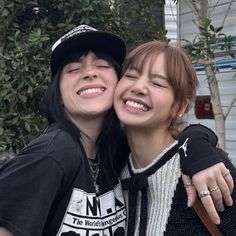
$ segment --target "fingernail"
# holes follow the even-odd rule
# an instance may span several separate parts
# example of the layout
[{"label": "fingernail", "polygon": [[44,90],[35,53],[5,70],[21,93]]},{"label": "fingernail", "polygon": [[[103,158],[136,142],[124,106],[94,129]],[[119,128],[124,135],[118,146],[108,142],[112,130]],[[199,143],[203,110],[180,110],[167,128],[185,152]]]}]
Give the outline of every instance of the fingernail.
[{"label": "fingernail", "polygon": [[224,207],[220,207],[219,206],[218,211],[223,212],[224,211]]},{"label": "fingernail", "polygon": [[227,202],[227,206],[232,206],[233,204],[233,200],[231,199]]},{"label": "fingernail", "polygon": [[217,218],[215,222],[215,224],[220,224],[220,218]]},{"label": "fingernail", "polygon": [[187,205],[188,207],[192,207],[192,203],[190,199],[187,200]]}]

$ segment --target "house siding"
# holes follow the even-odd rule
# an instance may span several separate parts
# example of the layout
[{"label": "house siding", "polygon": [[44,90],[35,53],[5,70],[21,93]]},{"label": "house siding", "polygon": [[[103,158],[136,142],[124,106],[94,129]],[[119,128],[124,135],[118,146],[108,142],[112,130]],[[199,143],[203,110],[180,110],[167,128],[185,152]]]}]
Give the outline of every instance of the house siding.
[{"label": "house siding", "polygon": [[[216,75],[218,82],[223,110],[225,111],[233,99],[236,95],[236,60],[229,57],[227,58],[220,55],[217,58],[217,62],[220,67],[219,71]],[[213,25],[218,27],[223,24],[223,32],[228,35],[236,36],[236,2],[224,0],[225,1],[209,1],[209,10]],[[179,4],[178,23],[179,36],[178,34],[179,40],[186,39],[192,42],[196,35],[198,31],[197,27],[194,23],[194,15],[186,2],[182,0]],[[236,102],[235,102],[226,120],[226,150],[229,154],[229,156],[232,160],[235,165],[236,163]],[[200,67],[196,67],[198,78],[199,78],[200,86],[197,92],[197,95],[210,95],[209,88],[204,70]],[[214,130],[215,130],[215,124],[214,119],[197,119],[195,115],[193,108],[189,113],[187,117],[188,121],[191,121],[191,123],[200,123],[205,125]],[[226,17],[226,12],[228,13]],[[233,66],[235,67],[233,70]]]}]

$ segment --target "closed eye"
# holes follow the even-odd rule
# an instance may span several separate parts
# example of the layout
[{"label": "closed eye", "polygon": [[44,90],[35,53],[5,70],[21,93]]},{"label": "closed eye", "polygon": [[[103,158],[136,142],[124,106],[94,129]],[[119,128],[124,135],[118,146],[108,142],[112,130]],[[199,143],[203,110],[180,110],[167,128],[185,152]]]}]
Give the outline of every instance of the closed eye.
[{"label": "closed eye", "polygon": [[124,76],[125,77],[129,79],[137,79],[138,77],[138,76],[132,73],[125,73]]},{"label": "closed eye", "polygon": [[171,87],[170,86],[170,85],[167,79],[162,76],[156,76],[150,80],[151,84],[156,87],[165,88]]},{"label": "closed eye", "polygon": [[75,68],[73,68],[67,71],[70,73],[75,73],[80,71],[82,69],[79,67]]},{"label": "closed eye", "polygon": [[111,68],[112,67],[110,63],[107,61],[103,59],[97,59],[96,61],[95,59],[94,65],[99,68]]},{"label": "closed eye", "polygon": [[96,65],[96,67],[101,68],[111,68],[111,66],[106,64],[98,64],[100,65]]},{"label": "closed eye", "polygon": [[70,72],[74,72],[79,71],[82,69],[79,67],[75,68],[72,69],[68,71]]},{"label": "closed eye", "polygon": [[167,86],[161,83],[153,82],[152,81],[153,86],[157,87],[161,87],[166,88]]},{"label": "closed eye", "polygon": [[64,72],[69,73],[77,73],[81,70],[82,66],[81,63],[77,62],[74,62],[67,64],[63,69]]}]

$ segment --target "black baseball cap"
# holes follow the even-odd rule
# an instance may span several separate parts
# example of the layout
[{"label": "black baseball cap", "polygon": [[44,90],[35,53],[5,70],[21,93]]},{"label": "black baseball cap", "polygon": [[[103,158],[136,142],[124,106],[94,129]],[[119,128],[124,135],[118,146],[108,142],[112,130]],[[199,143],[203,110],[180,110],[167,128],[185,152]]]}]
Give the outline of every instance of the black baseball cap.
[{"label": "black baseball cap", "polygon": [[52,51],[50,61],[50,65],[52,74],[55,74],[59,68],[62,62],[68,54],[76,50],[93,48],[94,49],[98,49],[108,54],[121,66],[125,58],[126,54],[126,45],[123,39],[117,35],[105,31],[101,31],[87,25],[80,25],[73,29],[67,33],[54,43],[52,47]]}]

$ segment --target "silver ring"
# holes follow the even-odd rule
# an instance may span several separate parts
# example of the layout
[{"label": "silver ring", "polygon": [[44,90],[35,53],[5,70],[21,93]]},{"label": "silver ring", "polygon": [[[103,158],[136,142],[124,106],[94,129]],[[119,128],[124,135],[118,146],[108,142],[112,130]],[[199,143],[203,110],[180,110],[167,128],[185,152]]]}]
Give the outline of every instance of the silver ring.
[{"label": "silver ring", "polygon": [[212,188],[208,190],[211,192],[214,192],[218,190],[219,190],[219,186],[217,185]]},{"label": "silver ring", "polygon": [[192,184],[192,182],[188,182],[184,184],[184,187],[187,188],[191,186]]},{"label": "silver ring", "polygon": [[210,192],[207,190],[203,191],[200,191],[198,194],[199,198],[202,198],[207,196],[210,195]]},{"label": "silver ring", "polygon": [[230,171],[227,169],[223,174],[222,173],[223,177],[225,177],[230,174]]}]

